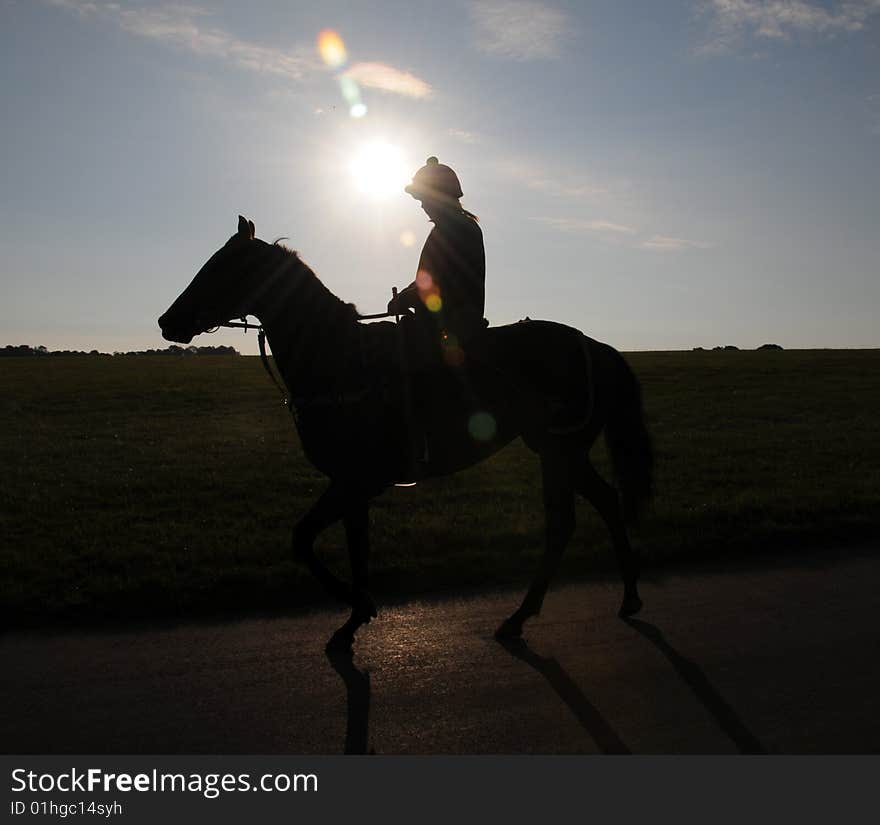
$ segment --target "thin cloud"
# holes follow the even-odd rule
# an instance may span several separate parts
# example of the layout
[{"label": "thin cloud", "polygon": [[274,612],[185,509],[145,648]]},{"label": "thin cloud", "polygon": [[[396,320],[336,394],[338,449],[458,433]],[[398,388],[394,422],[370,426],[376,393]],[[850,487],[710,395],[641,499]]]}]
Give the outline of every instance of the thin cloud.
[{"label": "thin cloud", "polygon": [[566,16],[561,11],[531,0],[478,0],[469,4],[468,12],[474,27],[474,37],[477,48],[491,55],[517,61],[555,58],[560,56],[568,24]]},{"label": "thin cloud", "polygon": [[393,93],[408,97],[421,99],[429,97],[432,92],[430,85],[420,78],[410,73],[379,62],[360,62],[353,65],[347,70],[346,74],[363,86]]},{"label": "thin cloud", "polygon": [[307,75],[319,69],[320,65],[310,46],[301,45],[290,50],[267,46],[241,39],[222,29],[208,24],[209,10],[193,5],[168,4],[152,7],[125,7],[113,2],[98,3],[79,0],[48,0],[51,4],[85,16],[94,16],[114,23],[127,33],[147,39],[154,40],[197,55],[226,61],[241,69],[279,76],[289,80],[300,81]]},{"label": "thin cloud", "polygon": [[456,128],[447,128],[446,134],[455,139],[468,144],[472,144],[480,142],[480,136],[476,133],[469,131]]},{"label": "thin cloud", "polygon": [[564,233],[598,235],[606,242],[642,249],[663,252],[679,252],[690,249],[708,249],[712,247],[711,243],[655,234],[646,238],[639,239],[640,232],[637,228],[605,219],[586,219],[563,217],[536,216],[529,219],[534,222]]},{"label": "thin cloud", "polygon": [[532,221],[543,224],[559,231],[570,233],[594,232],[630,235],[637,233],[636,228],[602,219],[596,220],[556,217],[541,217],[531,217]]},{"label": "thin cloud", "polygon": [[590,198],[607,193],[609,187],[574,178],[561,179],[549,174],[540,166],[530,162],[516,159],[503,158],[493,163],[496,173],[506,179],[514,181],[533,191],[544,193],[552,197],[559,197],[579,199]]},{"label": "thin cloud", "polygon": [[[193,5],[168,4],[152,7],[122,7],[119,3],[81,0],[47,0],[50,4],[84,16],[95,16],[115,23],[122,30],[133,35],[163,43],[196,55],[221,60],[243,70],[280,77],[297,83],[324,70],[311,44],[300,44],[290,49],[283,49],[242,39],[221,28],[208,24],[209,10]],[[431,94],[431,86],[416,76],[383,63],[374,62],[354,64],[347,72],[361,85],[409,97],[424,98]]]},{"label": "thin cloud", "polygon": [[654,235],[649,238],[640,242],[638,246],[643,249],[671,252],[680,251],[688,249],[706,249],[711,248],[711,244],[704,242],[660,235]]},{"label": "thin cloud", "polygon": [[98,7],[96,3],[83,0],[45,0],[51,5],[58,7],[67,9],[84,15],[98,11]]},{"label": "thin cloud", "polygon": [[746,42],[749,37],[788,42],[799,35],[832,36],[836,34],[857,32],[865,29],[874,15],[880,14],[880,0],[845,0],[828,7],[806,0],[709,0],[704,5],[704,12],[710,17],[710,34],[708,40],[697,51],[704,54],[718,54],[730,52]]},{"label": "thin cloud", "polygon": [[565,183],[555,179],[546,177],[532,177],[525,180],[526,186],[532,190],[545,192],[551,195],[573,198],[580,198],[589,197],[606,193],[607,187],[585,184],[581,185]]}]

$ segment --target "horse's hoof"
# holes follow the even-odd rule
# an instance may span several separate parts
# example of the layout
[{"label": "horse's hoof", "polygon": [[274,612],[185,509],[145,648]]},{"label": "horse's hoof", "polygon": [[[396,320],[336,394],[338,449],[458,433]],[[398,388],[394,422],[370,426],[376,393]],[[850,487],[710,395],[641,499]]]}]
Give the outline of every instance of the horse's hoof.
[{"label": "horse's hoof", "polygon": [[325,653],[333,655],[341,655],[339,654],[351,655],[353,651],[352,647],[354,639],[352,635],[341,631],[336,631],[328,641],[325,647]]},{"label": "horse's hoof", "polygon": [[619,617],[623,618],[637,614],[642,609],[643,603],[641,599],[637,596],[632,596],[624,598],[618,613]]},{"label": "horse's hoof", "polygon": [[523,626],[522,622],[508,618],[497,628],[494,635],[497,640],[502,641],[512,639],[520,638],[523,630]]},{"label": "horse's hoof", "polygon": [[357,616],[361,622],[365,624],[369,623],[372,618],[376,618],[378,614],[376,606],[370,594],[365,591],[360,591],[354,595],[353,602],[353,614]]}]

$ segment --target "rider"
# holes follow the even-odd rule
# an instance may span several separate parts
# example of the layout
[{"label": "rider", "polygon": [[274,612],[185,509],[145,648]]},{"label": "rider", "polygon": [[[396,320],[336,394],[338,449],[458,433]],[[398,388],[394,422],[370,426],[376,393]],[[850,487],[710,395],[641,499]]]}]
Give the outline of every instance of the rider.
[{"label": "rider", "polygon": [[459,200],[463,194],[457,174],[432,155],[416,173],[404,191],[419,201],[434,226],[427,238],[420,257],[416,278],[387,305],[390,313],[402,313],[409,307],[415,308],[414,322],[407,324],[411,329],[410,370],[416,372],[443,364],[460,367],[469,341],[489,324],[483,317],[485,298],[485,254],[482,235],[476,216],[463,208]]},{"label": "rider", "polygon": [[[426,381],[435,369],[460,367],[464,362],[466,348],[489,323],[483,318],[485,299],[485,254],[482,235],[476,216],[463,208],[460,202],[463,193],[456,173],[433,156],[415,174],[405,191],[420,202],[433,226],[422,250],[415,280],[397,294],[388,305],[388,313],[404,314],[407,347],[405,368],[423,394]],[[427,432],[422,431],[424,423],[422,416],[413,414],[412,388],[407,377],[405,408],[407,451],[402,481],[414,481],[421,477],[424,463],[429,460]],[[405,311],[410,308],[415,310],[414,316]]]}]

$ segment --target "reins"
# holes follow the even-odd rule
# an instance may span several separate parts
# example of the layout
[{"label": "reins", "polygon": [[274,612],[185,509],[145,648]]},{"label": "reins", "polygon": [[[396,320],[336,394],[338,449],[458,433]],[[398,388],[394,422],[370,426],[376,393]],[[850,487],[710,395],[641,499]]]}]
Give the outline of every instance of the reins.
[{"label": "reins", "polygon": [[[242,328],[246,334],[251,329],[257,329],[257,339],[260,356],[263,367],[278,391],[281,398],[282,405],[288,408],[296,419],[297,412],[282,382],[278,378],[270,365],[266,349],[266,335],[262,325],[249,323],[244,316],[240,322],[230,321],[218,324],[212,329],[206,332],[214,332],[221,327],[228,328]],[[358,320],[372,320],[391,317],[399,319],[399,314],[385,312],[358,316]],[[393,294],[396,298],[397,291],[395,287]]]},{"label": "reins", "polygon": [[271,368],[268,358],[265,345],[266,337],[262,325],[248,323],[247,319],[243,317],[240,322],[231,321],[219,324],[207,332],[212,333],[221,327],[228,328],[240,328],[246,332],[252,329],[256,329],[258,334],[258,346],[262,364],[279,393],[281,397],[282,405],[291,409],[291,412],[295,414],[288,395]]}]

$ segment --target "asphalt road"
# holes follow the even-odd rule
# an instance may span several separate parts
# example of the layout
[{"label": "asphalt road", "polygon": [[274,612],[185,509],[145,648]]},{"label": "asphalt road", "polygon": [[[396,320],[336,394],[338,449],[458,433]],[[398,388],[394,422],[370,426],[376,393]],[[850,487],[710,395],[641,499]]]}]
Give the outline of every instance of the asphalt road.
[{"label": "asphalt road", "polygon": [[514,607],[521,592],[407,603],[380,611],[380,619],[361,631],[354,659],[327,660],[322,645],[345,614],[326,611],[286,617],[94,632],[9,632],[1,639],[0,738],[5,753],[593,753],[880,752],[880,661],[880,554],[867,547],[862,554],[779,559],[772,566],[690,570],[643,582],[644,611],[630,624],[615,617],[621,588],[612,582],[564,586],[550,593],[542,616],[527,627],[524,643],[504,647],[493,639],[494,627]]}]

